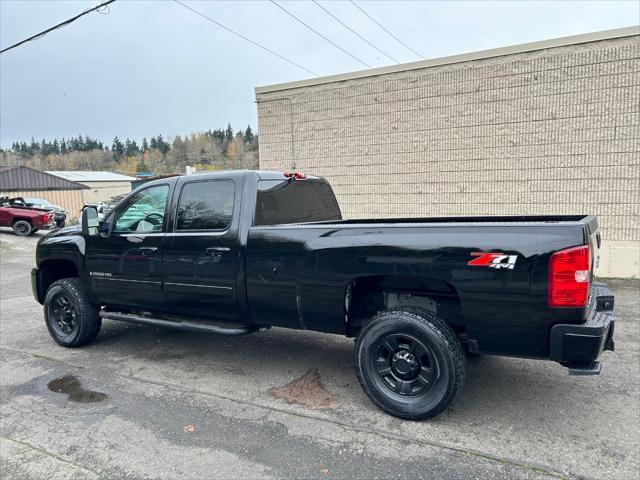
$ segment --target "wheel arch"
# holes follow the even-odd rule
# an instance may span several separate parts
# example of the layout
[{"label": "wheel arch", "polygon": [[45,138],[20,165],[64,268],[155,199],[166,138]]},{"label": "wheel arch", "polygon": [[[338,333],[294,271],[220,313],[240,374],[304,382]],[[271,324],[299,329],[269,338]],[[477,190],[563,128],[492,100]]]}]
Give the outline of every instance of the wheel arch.
[{"label": "wheel arch", "polygon": [[356,336],[366,320],[376,315],[379,311],[393,309],[400,309],[404,306],[415,308],[420,308],[432,311],[445,321],[458,335],[464,337],[466,331],[463,310],[458,292],[452,284],[446,281],[429,277],[415,276],[383,275],[370,275],[353,278],[346,286],[344,296],[346,330],[347,336]]},{"label": "wheel arch", "polygon": [[63,278],[76,278],[81,276],[79,270],[74,262],[68,259],[58,258],[44,260],[40,263],[37,276],[37,291],[38,301],[42,304],[49,288],[54,282]]}]

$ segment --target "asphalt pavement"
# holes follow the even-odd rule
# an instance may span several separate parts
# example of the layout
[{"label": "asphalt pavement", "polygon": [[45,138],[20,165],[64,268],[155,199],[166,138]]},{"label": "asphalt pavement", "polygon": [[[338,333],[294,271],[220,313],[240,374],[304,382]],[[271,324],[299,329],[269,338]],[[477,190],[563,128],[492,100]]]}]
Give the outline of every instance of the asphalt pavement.
[{"label": "asphalt pavement", "polygon": [[636,281],[609,281],[616,300],[616,352],[606,352],[601,376],[571,378],[560,365],[544,361],[483,356],[468,360],[467,381],[461,396],[445,413],[430,421],[408,422],[384,414],[369,401],[358,384],[353,367],[353,340],[337,336],[275,328],[244,337],[228,338],[106,321],[95,344],[79,349],[64,349],[53,342],[46,329],[41,307],[31,296],[29,275],[39,234],[22,239],[3,229],[0,234],[0,476],[13,479],[174,478],[362,478],[463,479],[510,478],[640,478],[640,344],[639,335],[640,283]]}]

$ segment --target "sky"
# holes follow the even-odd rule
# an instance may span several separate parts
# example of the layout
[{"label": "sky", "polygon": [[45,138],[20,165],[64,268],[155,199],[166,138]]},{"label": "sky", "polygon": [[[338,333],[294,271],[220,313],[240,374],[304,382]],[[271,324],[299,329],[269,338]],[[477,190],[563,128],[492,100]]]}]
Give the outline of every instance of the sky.
[{"label": "sky", "polygon": [[[119,0],[109,6],[109,14],[94,12],[61,29],[0,55],[0,146],[7,149],[13,142],[87,135],[110,144],[115,136],[139,140],[160,134],[168,137],[223,127],[230,123],[236,129],[257,126],[254,87],[309,78],[313,75],[232,34],[173,1],[141,1]],[[640,1],[625,1],[371,1],[357,0],[359,6],[398,38],[426,59],[640,24]],[[183,1],[194,9],[321,76],[361,70],[367,67],[297,22],[271,1]],[[0,47],[6,47],[100,3],[96,0],[54,1],[0,0]],[[311,1],[278,1],[283,7],[361,61],[375,68],[396,63],[357,37]],[[416,61],[421,58],[393,38],[348,1],[317,0],[319,4],[399,63]]]}]

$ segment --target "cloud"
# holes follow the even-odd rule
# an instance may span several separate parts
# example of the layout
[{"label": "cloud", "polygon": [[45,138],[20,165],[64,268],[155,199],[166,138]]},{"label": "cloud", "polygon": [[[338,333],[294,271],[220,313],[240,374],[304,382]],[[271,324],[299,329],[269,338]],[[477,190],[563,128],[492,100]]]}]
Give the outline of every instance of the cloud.
[{"label": "cloud", "polygon": [[[15,141],[87,134],[109,143],[114,136],[137,138],[188,133],[225,126],[228,121],[237,129],[257,124],[253,87],[308,78],[309,74],[263,51],[172,2],[118,1],[110,6],[109,15],[93,13],[64,28],[0,56],[0,144],[5,148]],[[369,2],[359,3],[368,13],[426,58],[441,56],[632,25],[640,16],[638,2]],[[231,2],[189,2],[192,7],[319,74],[325,75],[363,69],[361,65],[314,34],[269,2],[255,1]],[[0,44],[5,47],[92,6],[96,1],[76,2],[53,1],[39,2],[1,1],[0,6]],[[311,2],[284,2],[283,6],[336,43],[373,66],[389,65],[391,61],[363,42]],[[348,2],[321,2],[324,6],[367,39],[404,63],[418,58],[383,31]]]}]

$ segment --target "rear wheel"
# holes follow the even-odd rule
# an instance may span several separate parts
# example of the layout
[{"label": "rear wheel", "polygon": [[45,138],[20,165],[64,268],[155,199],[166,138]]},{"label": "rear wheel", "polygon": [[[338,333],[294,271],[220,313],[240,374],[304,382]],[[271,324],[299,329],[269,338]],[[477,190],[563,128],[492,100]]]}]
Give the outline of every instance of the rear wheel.
[{"label": "rear wheel", "polygon": [[98,314],[98,307],[91,303],[85,290],[79,278],[66,278],[54,282],[48,289],[44,303],[45,320],[50,334],[57,343],[66,347],[77,347],[85,345],[96,339],[101,327],[101,319]]},{"label": "rear wheel", "polygon": [[32,226],[30,222],[26,220],[18,220],[14,222],[12,227],[15,234],[19,236],[28,236],[33,232]]},{"label": "rear wheel", "polygon": [[356,372],[361,386],[372,401],[386,412],[403,419],[420,420],[432,417],[440,413],[454,400],[461,390],[465,376],[465,359],[463,349],[455,334],[444,321],[428,310],[407,309],[382,312],[371,319],[359,334],[355,349]]}]

